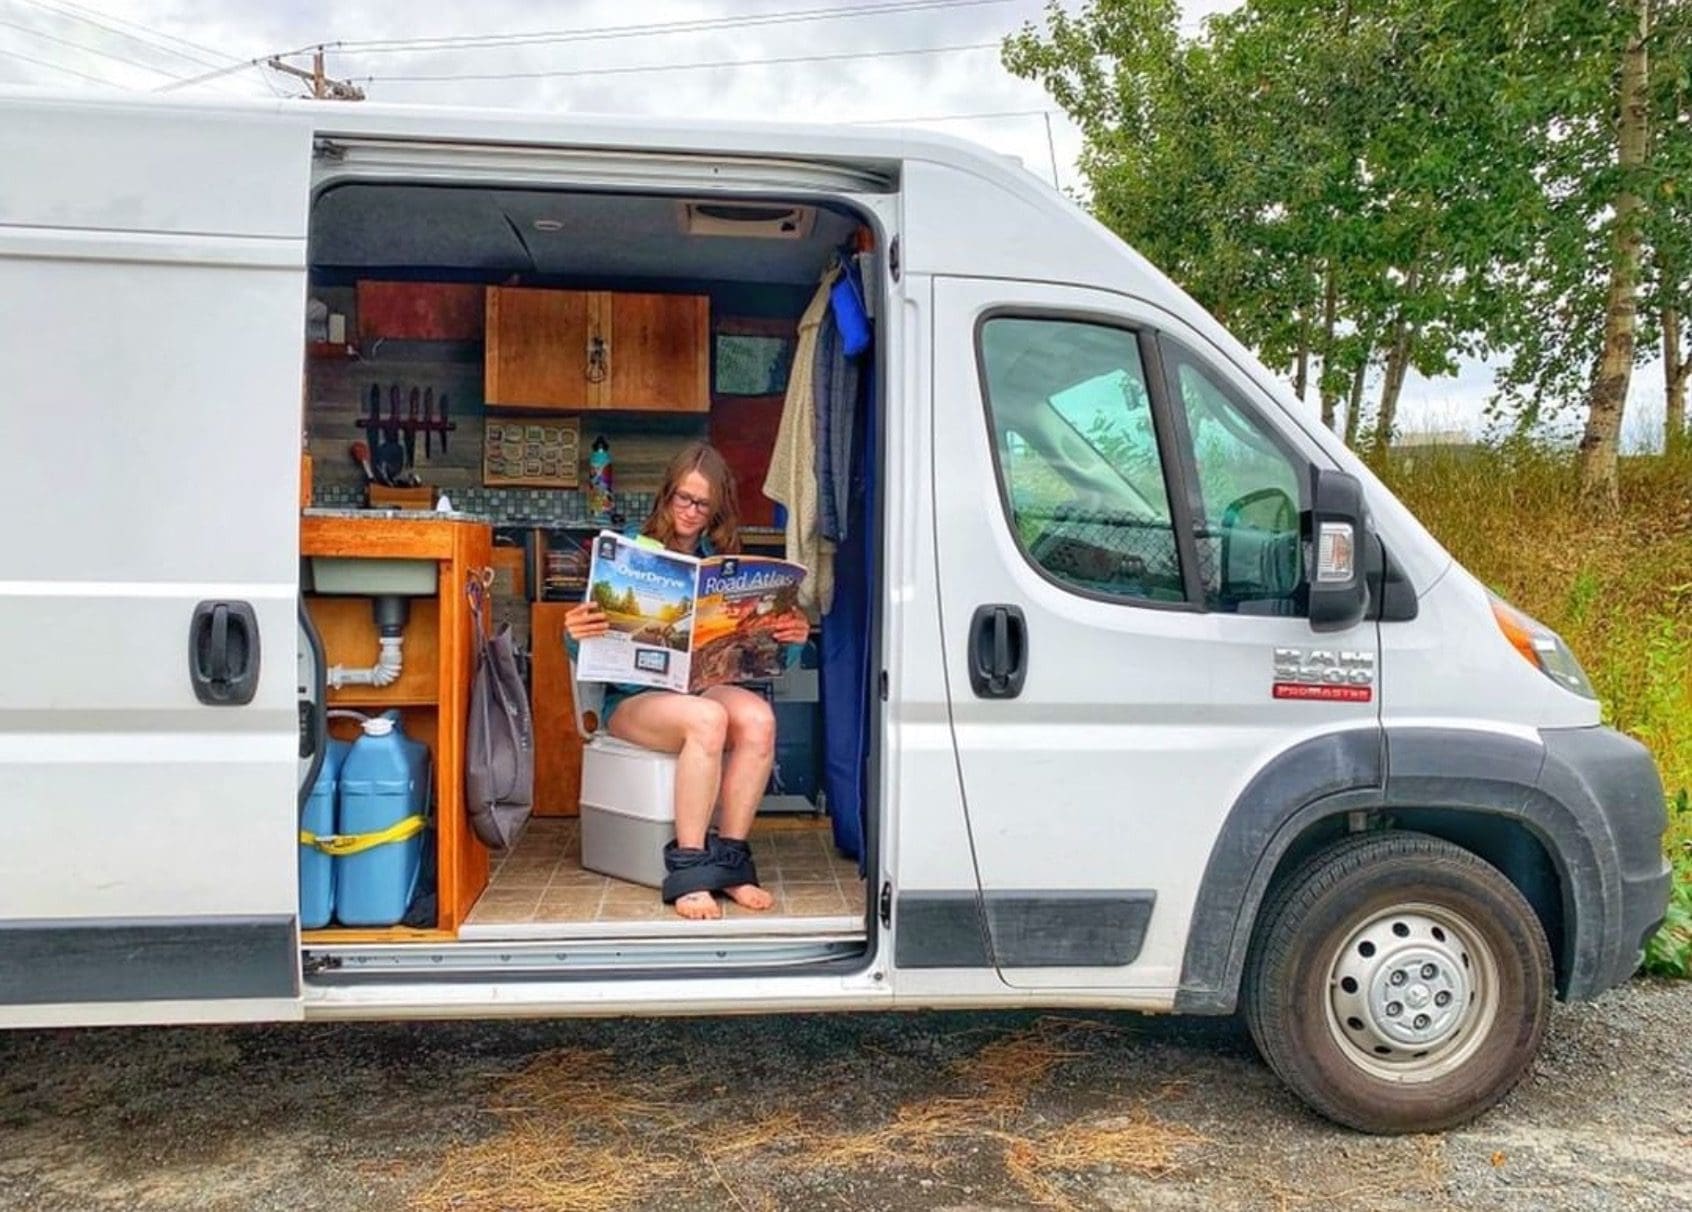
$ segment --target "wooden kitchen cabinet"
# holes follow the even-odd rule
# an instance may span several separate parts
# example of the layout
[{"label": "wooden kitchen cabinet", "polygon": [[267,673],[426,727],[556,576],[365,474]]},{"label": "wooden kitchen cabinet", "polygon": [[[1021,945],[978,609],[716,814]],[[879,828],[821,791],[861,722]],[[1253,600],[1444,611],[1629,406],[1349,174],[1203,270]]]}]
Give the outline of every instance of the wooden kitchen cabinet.
[{"label": "wooden kitchen cabinet", "polygon": [[709,300],[706,296],[593,291],[588,292],[490,286],[487,290],[485,400],[489,406],[516,409],[705,412],[709,409]]},{"label": "wooden kitchen cabinet", "polygon": [[593,382],[587,374],[589,338],[599,320],[600,293],[500,287],[488,287],[486,295],[484,394],[487,405],[511,408],[588,409],[604,407],[604,382]]},{"label": "wooden kitchen cabinet", "polygon": [[651,411],[709,411],[709,300],[704,296],[616,293],[609,295],[610,325],[610,373],[607,379],[609,408]]},{"label": "wooden kitchen cabinet", "polygon": [[[474,651],[467,583],[492,565],[491,528],[484,523],[438,519],[351,518],[305,515],[300,524],[301,555],[434,560],[439,570],[437,595],[413,598],[405,631],[404,672],[388,687],[353,686],[328,692],[327,706],[376,714],[391,708],[400,709],[406,734],[430,746],[437,848],[437,923],[432,930],[400,926],[366,929],[336,926],[302,932],[302,942],[428,942],[453,938],[489,881],[490,855],[469,826],[465,797],[465,742]],[[304,602],[320,634],[329,664],[368,664],[379,643],[368,597],[308,594]],[[331,734],[350,741],[356,734],[356,721],[332,719]]]},{"label": "wooden kitchen cabinet", "polygon": [[583,744],[576,730],[568,659],[564,641],[563,617],[576,603],[567,602],[536,602],[531,605],[532,709],[535,749],[535,782],[533,811],[536,816],[578,816]]}]

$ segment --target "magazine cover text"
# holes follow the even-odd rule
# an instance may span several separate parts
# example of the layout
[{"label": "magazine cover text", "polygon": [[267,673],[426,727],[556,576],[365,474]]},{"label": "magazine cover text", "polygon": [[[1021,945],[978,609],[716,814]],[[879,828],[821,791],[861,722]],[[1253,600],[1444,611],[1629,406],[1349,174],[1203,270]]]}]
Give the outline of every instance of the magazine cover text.
[{"label": "magazine cover text", "polygon": [[684,556],[640,546],[610,533],[596,537],[587,597],[605,612],[610,629],[606,635],[581,642],[577,658],[577,676],[583,680],[630,683],[680,691],[689,689],[696,562]]},{"label": "magazine cover text", "polygon": [[705,561],[700,568],[694,626],[691,689],[697,691],[717,684],[771,679],[783,673],[784,647],[773,634],[781,619],[797,610],[799,586],[805,575],[804,567],[780,560],[758,557],[719,556]]}]

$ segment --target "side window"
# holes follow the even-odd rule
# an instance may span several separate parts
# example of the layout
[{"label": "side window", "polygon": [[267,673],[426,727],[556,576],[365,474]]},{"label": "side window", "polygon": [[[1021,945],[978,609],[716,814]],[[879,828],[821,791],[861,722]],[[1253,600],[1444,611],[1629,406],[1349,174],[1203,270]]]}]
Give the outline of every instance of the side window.
[{"label": "side window", "polygon": [[1002,489],[1018,540],[1029,559],[1057,581],[1090,594],[1133,600],[1184,601],[1182,575],[1145,374],[1134,332],[1081,320],[1004,317],[988,319],[980,328],[979,352]]},{"label": "side window", "polygon": [[1183,416],[1191,445],[1193,501],[1200,576],[1208,609],[1243,613],[1289,615],[1302,613],[1301,528],[1305,476],[1302,460],[1288,452],[1270,429],[1212,374],[1178,347],[1163,343],[1171,396]]}]

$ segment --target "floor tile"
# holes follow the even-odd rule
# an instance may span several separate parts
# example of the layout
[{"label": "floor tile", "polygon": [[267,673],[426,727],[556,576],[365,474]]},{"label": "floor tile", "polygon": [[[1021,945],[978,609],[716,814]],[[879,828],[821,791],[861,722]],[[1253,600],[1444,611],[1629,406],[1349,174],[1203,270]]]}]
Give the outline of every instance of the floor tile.
[{"label": "floor tile", "polygon": [[579,894],[561,894],[550,892],[542,896],[534,915],[537,920],[548,921],[591,921],[597,917],[603,897],[599,891],[589,891]]},{"label": "floor tile", "polygon": [[[658,888],[613,879],[581,868],[579,858],[579,821],[545,819],[532,822],[515,851],[494,857],[491,885],[472,911],[472,923],[603,921],[648,921],[672,916],[674,907],[663,905]],[[725,916],[738,919],[772,916],[835,916],[860,913],[864,907],[865,888],[852,861],[844,859],[834,850],[826,822],[785,820],[778,823],[759,822],[750,836],[764,886],[776,897],[775,907],[762,913],[745,909],[719,897]]]}]

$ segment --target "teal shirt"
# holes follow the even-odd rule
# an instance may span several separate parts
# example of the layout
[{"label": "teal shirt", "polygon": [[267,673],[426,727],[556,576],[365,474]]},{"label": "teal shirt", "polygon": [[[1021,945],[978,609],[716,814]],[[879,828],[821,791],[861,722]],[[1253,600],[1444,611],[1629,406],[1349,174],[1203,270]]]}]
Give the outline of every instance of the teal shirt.
[{"label": "teal shirt", "polygon": [[[607,726],[614,711],[620,704],[634,695],[654,689],[645,685],[622,683],[606,683],[600,722],[601,729]],[[798,662],[804,644],[788,644],[783,646],[782,656],[784,667],[790,667]],[[702,535],[694,553],[696,557],[704,558],[717,553],[708,535]],[[570,660],[574,662],[579,649],[578,642],[566,632],[565,641]],[[625,529],[624,536],[630,539],[638,539],[641,534],[639,526]]]}]

